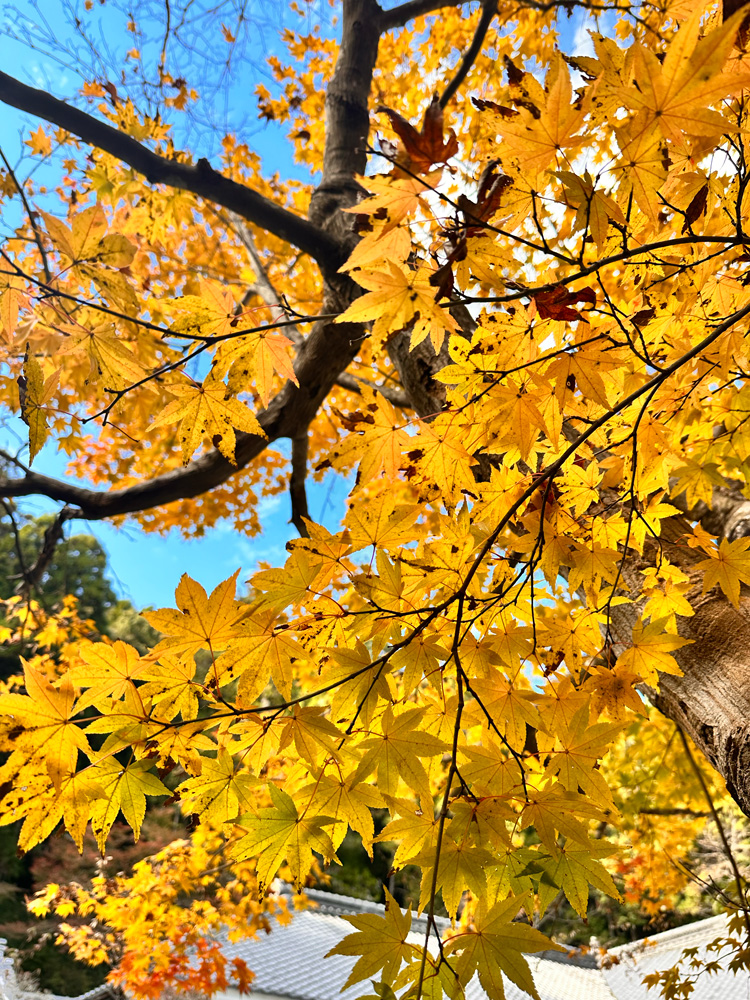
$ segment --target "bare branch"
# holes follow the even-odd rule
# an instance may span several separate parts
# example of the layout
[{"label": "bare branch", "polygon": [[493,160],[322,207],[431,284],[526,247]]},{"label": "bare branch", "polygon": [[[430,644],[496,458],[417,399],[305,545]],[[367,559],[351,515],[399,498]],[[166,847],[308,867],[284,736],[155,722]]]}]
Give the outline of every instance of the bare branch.
[{"label": "bare branch", "polygon": [[686,736],[682,728],[678,726],[678,734],[681,740],[684,751],[697,778],[706,799],[724,849],[727,858],[731,866],[734,875],[738,902],[742,910],[749,941],[750,939],[750,914],[748,910],[748,902],[745,891],[744,882],[735,857],[725,832],[721,818],[715,806],[711,793],[704,776],[692,752]]},{"label": "bare branch", "polygon": [[405,392],[395,388],[375,383],[344,371],[336,380],[335,384],[361,395],[361,384],[367,385],[372,388],[386,399],[393,405],[399,408],[413,410],[413,405]]},{"label": "bare branch", "polygon": [[335,270],[347,256],[346,248],[336,239],[309,221],[298,216],[250,188],[226,177],[213,169],[206,159],[200,159],[195,166],[167,158],[149,149],[130,136],[82,111],[40,90],[31,87],[0,71],[0,101],[64,129],[86,142],[111,154],[130,166],[153,184],[162,183],[194,194],[224,207],[304,251],[327,268]]},{"label": "bare branch", "polygon": [[484,0],[482,9],[482,13],[476,28],[472,41],[463,58],[453,78],[439,99],[440,107],[444,108],[457,91],[469,72],[481,50],[491,22],[497,11],[497,0]]},{"label": "bare branch", "polygon": [[0,505],[4,510],[10,521],[11,529],[13,535],[16,554],[19,564],[20,574],[22,586],[28,586],[29,572],[23,552],[18,525],[16,520],[15,511],[15,506],[12,504],[0,499]]},{"label": "bare branch", "polygon": [[19,194],[30,223],[36,244],[39,250],[46,281],[50,283],[51,277],[51,273],[46,252],[43,243],[40,231],[36,222],[35,217],[27,200],[25,192],[5,154],[0,148],[0,156],[5,166],[9,176],[13,182]]},{"label": "bare branch", "polygon": [[309,516],[306,489],[306,480],[308,449],[308,433],[306,428],[292,439],[291,473],[290,480],[290,492],[292,512],[291,520],[301,537],[310,537],[305,521]]},{"label": "bare branch", "polygon": [[398,28],[403,27],[409,20],[447,8],[461,6],[471,0],[407,0],[407,2],[389,10],[382,11],[378,26],[381,33]]},{"label": "bare branch", "polygon": [[660,816],[682,816],[700,818],[709,818],[712,814],[708,811],[703,811],[685,807],[655,807],[651,808],[643,808],[638,811],[639,815]]},{"label": "bare branch", "polygon": [[44,574],[54,555],[57,544],[63,537],[64,523],[76,514],[67,505],[59,513],[45,531],[42,548],[33,566],[24,573],[24,585],[23,589],[24,595],[28,597],[30,592],[38,587]]},{"label": "bare branch", "polygon": [[[256,281],[249,290],[258,295],[272,310],[271,316],[274,321],[288,318],[281,299],[273,285],[258,252],[251,232],[245,221],[234,213],[230,213],[230,223],[251,259],[256,273]],[[285,334],[298,345],[302,344],[303,336],[296,326],[291,326],[285,329]]]}]

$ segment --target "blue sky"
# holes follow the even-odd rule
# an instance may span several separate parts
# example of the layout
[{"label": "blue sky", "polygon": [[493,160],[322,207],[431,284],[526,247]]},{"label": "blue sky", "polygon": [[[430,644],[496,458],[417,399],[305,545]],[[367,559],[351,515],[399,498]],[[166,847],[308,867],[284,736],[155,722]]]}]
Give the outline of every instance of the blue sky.
[{"label": "blue sky", "polygon": [[[242,581],[263,561],[278,564],[284,560],[286,542],[298,534],[289,522],[290,504],[287,494],[260,500],[261,537],[248,538],[226,524],[211,530],[201,539],[184,539],[177,530],[165,536],[142,532],[134,523],[118,529],[104,522],[73,522],[71,532],[87,532],[97,537],[109,554],[111,579],[117,592],[138,607],[171,605],[181,574],[186,571],[209,590],[240,567]],[[35,46],[2,38],[3,69],[25,81],[63,98],[73,95],[81,79],[74,67],[75,56],[85,62],[89,55],[65,14],[65,0],[24,0],[4,8],[4,31],[29,35]],[[291,150],[278,126],[258,121],[248,80],[237,76],[225,101],[208,101],[203,121],[182,139],[198,155],[215,155],[223,126],[234,119],[242,138],[261,154],[269,174],[278,171],[285,176],[302,175],[291,163]],[[277,34],[286,9],[285,0],[265,4],[262,22],[255,22],[248,37],[246,55],[253,65],[253,84],[262,78],[264,55],[282,49]],[[93,10],[92,34],[115,65],[134,40],[123,29],[126,21],[111,1]],[[343,513],[347,484],[331,474],[322,484],[309,483],[309,505],[312,518],[334,529]],[[11,162],[18,163],[30,127],[35,129],[39,123],[3,105],[0,117],[0,144]],[[65,459],[48,443],[34,462],[35,470],[57,477],[64,477]],[[194,59],[193,71],[198,77],[206,68],[200,61],[210,59],[210,46],[192,55],[185,49],[168,53],[167,68],[178,75],[170,57],[183,68],[185,59]],[[2,444],[15,454],[25,437],[25,426],[13,419],[0,431]],[[43,497],[19,503],[19,507],[32,515],[56,509],[56,505]],[[155,40],[142,45],[146,56],[162,43],[156,21],[143,20]],[[50,42],[69,49],[62,62],[55,60]],[[141,0],[135,10],[148,13],[149,0]],[[83,4],[76,1],[67,7],[83,12]],[[51,183],[60,175],[50,167]],[[4,231],[16,221],[6,219]],[[69,57],[70,69],[63,64]]]}]

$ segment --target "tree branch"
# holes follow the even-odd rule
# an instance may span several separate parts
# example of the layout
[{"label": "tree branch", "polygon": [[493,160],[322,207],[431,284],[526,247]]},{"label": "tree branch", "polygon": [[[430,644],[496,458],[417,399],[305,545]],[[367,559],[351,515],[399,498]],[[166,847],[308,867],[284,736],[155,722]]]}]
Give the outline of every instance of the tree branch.
[{"label": "tree branch", "polygon": [[66,505],[58,514],[46,530],[44,534],[42,548],[33,566],[24,573],[24,596],[28,597],[31,591],[38,587],[45,572],[54,555],[57,544],[64,536],[64,523],[74,515]]},{"label": "tree branch", "polygon": [[6,168],[8,174],[15,186],[19,194],[31,226],[32,232],[39,251],[46,282],[50,282],[52,277],[46,252],[43,243],[40,231],[22,185],[17,178],[15,173],[3,150],[0,147],[0,156]]},{"label": "tree branch", "polygon": [[361,385],[364,384],[372,388],[386,399],[393,405],[399,408],[413,410],[414,406],[406,393],[401,390],[385,385],[378,384],[351,374],[344,371],[336,380],[336,384],[342,387],[361,395]]},{"label": "tree branch", "polygon": [[[281,298],[274,287],[257,250],[251,231],[245,221],[234,213],[230,213],[230,223],[251,259],[256,272],[256,280],[254,284],[248,291],[258,295],[272,310],[272,319],[275,321],[289,318],[284,308]],[[298,347],[305,339],[296,326],[290,326],[283,331]]]},{"label": "tree branch", "polygon": [[292,439],[291,473],[290,480],[290,492],[292,512],[291,520],[301,537],[308,538],[309,534],[305,521],[309,516],[306,489],[306,480],[308,449],[308,432],[306,428]]},{"label": "tree branch", "polygon": [[14,545],[19,565],[21,586],[25,588],[29,587],[29,570],[26,563],[21,542],[19,529],[16,521],[14,505],[4,500],[0,499],[0,503],[6,514],[9,519],[14,540]]},{"label": "tree branch", "polygon": [[[289,382],[257,417],[266,436],[238,433],[236,439],[236,466],[231,465],[218,450],[211,450],[182,468],[176,469],[148,481],[119,490],[99,491],[85,488],[35,472],[16,462],[26,472],[21,478],[0,480],[0,498],[40,495],[74,506],[76,510],[69,510],[66,519],[78,517],[95,520],[136,512],[205,493],[223,483],[265,450],[269,443],[284,437],[293,439],[303,429],[308,427],[333,385],[357,354],[365,331],[360,324],[339,324],[324,319],[316,323],[299,351],[295,364],[298,386]],[[326,311],[340,312],[344,304],[335,301]],[[360,291],[352,282],[352,298]]]},{"label": "tree branch", "polygon": [[383,10],[380,16],[378,26],[381,33],[398,28],[403,27],[409,20],[438,11],[445,8],[461,6],[471,0],[407,0],[407,2],[389,10]]},{"label": "tree branch", "polygon": [[711,816],[711,812],[703,810],[703,811],[685,807],[654,807],[652,808],[643,808],[638,811],[639,815],[658,816],[682,816],[700,818],[707,818]]},{"label": "tree branch", "polygon": [[[343,7],[341,41],[333,75],[326,90],[325,111],[325,143],[321,183],[312,194],[309,217],[328,232],[336,234],[341,243],[351,251],[359,239],[353,231],[353,218],[340,211],[355,204],[363,196],[363,189],[355,178],[367,171],[367,142],[370,125],[369,106],[374,68],[377,60],[379,37],[377,26],[381,10],[376,0],[345,0]],[[333,275],[330,267],[326,274]]]},{"label": "tree branch", "polygon": [[130,136],[82,111],[42,91],[27,85],[0,71],[0,101],[64,129],[86,142],[116,157],[144,176],[151,184],[162,183],[194,194],[222,206],[295,246],[334,271],[346,258],[347,250],[340,242],[311,222],[298,216],[250,188],[226,177],[212,168],[206,159],[200,159],[195,166],[167,158],[149,149]]},{"label": "tree branch", "polygon": [[471,42],[453,78],[441,96],[439,102],[441,108],[445,108],[466,77],[480,52],[492,20],[497,11],[497,0],[484,0],[481,15]]}]

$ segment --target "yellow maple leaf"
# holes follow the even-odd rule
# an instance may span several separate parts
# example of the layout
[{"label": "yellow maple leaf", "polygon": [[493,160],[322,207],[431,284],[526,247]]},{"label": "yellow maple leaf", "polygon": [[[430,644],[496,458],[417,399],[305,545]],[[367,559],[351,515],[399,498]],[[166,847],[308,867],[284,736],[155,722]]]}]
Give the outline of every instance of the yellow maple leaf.
[{"label": "yellow maple leaf", "polygon": [[594,845],[590,843],[583,847],[566,843],[564,846],[552,845],[552,855],[548,862],[539,865],[547,880],[552,883],[549,887],[551,899],[557,894],[557,889],[561,888],[574,909],[585,919],[587,915],[589,900],[589,886],[592,885],[618,901],[622,899],[610,874],[596,858],[615,854],[615,849],[608,845]]},{"label": "yellow maple leaf", "polygon": [[73,217],[71,229],[55,217],[45,212],[40,213],[43,218],[48,232],[56,248],[69,258],[72,263],[77,264],[84,262],[104,264],[113,268],[125,268],[132,262],[137,249],[133,243],[121,234],[113,234],[105,235],[107,230],[107,219],[101,206],[97,204],[82,210]]},{"label": "yellow maple leaf", "polygon": [[249,408],[230,395],[224,382],[209,374],[203,382],[172,383],[164,388],[178,398],[169,403],[150,426],[150,430],[179,421],[183,462],[185,466],[206,436],[211,442],[231,464],[236,465],[235,452],[236,430],[266,438],[265,433]]},{"label": "yellow maple leaf", "polygon": [[[486,872],[496,860],[491,852],[463,841],[460,843],[444,837],[441,846],[436,882],[436,886],[441,892],[444,904],[451,919],[455,918],[464,893],[468,889],[479,899],[486,893],[487,882]],[[420,901],[420,908],[428,906],[435,864],[436,851],[426,850],[410,859],[412,863],[419,864],[423,871],[422,894]]]},{"label": "yellow maple leaf", "polygon": [[643,701],[635,686],[643,679],[640,673],[630,667],[627,663],[618,662],[612,669],[600,668],[586,681],[586,690],[592,693],[592,708],[597,715],[605,709],[614,721],[626,721],[630,711],[643,715],[647,712]]},{"label": "yellow maple leaf", "polygon": [[557,776],[561,784],[569,791],[576,791],[580,788],[596,802],[610,804],[611,794],[606,782],[597,767],[598,760],[604,755],[615,736],[621,731],[621,725],[616,723],[598,723],[588,726],[589,713],[588,704],[577,710],[568,724],[559,726],[554,735],[555,749],[551,752],[545,768],[545,777]]},{"label": "yellow maple leaf", "polygon": [[564,951],[539,931],[526,924],[513,919],[524,904],[528,904],[526,897],[511,896],[489,908],[481,903],[470,927],[460,929],[448,937],[444,946],[447,954],[455,957],[456,966],[461,982],[469,982],[474,974],[478,973],[480,984],[491,1000],[505,1000],[503,974],[522,990],[538,1000],[539,998],[528,964],[522,956],[522,952],[536,952],[549,949]]},{"label": "yellow maple leaf", "polygon": [[105,850],[107,835],[120,810],[132,829],[135,840],[139,839],[141,825],[146,811],[146,796],[170,796],[171,792],[155,775],[149,772],[152,762],[148,760],[134,761],[124,766],[112,757],[92,766],[91,779],[101,786],[103,794],[95,800],[91,816],[92,828],[101,852]]},{"label": "yellow maple leaf", "polygon": [[362,391],[363,402],[361,410],[341,418],[348,425],[353,424],[357,433],[349,433],[339,445],[335,447],[326,463],[338,467],[360,463],[360,479],[364,482],[369,482],[382,475],[389,481],[396,480],[401,462],[402,453],[411,439],[406,430],[404,418],[385,398],[364,385]]},{"label": "yellow maple leaf", "polygon": [[442,753],[446,744],[436,737],[417,728],[423,713],[421,708],[409,709],[395,716],[389,704],[381,720],[382,735],[376,735],[362,741],[360,745],[365,752],[357,770],[357,778],[361,779],[377,768],[378,778],[377,783],[380,793],[389,796],[396,796],[400,779],[420,796],[423,809],[429,808],[432,800],[427,773],[419,758],[432,756]]},{"label": "yellow maple leaf", "polygon": [[585,136],[580,132],[584,124],[585,112],[574,98],[568,68],[562,57],[558,55],[547,76],[543,107],[534,106],[526,99],[516,115],[494,114],[491,117],[504,147],[512,158],[516,160],[518,172],[529,178],[534,178],[556,160],[559,155],[570,155],[585,142]]},{"label": "yellow maple leaf", "polygon": [[641,621],[633,626],[632,645],[618,657],[616,666],[632,669],[646,684],[657,685],[659,672],[680,676],[682,672],[670,653],[692,642],[677,635],[669,634],[666,630],[667,619],[663,618],[651,622],[647,626]]},{"label": "yellow maple leaf", "polygon": [[415,809],[411,803],[398,805],[395,801],[391,805],[392,814],[398,812],[402,814],[399,818],[391,820],[380,834],[374,838],[374,843],[395,842],[397,846],[393,862],[394,869],[398,870],[406,864],[423,849],[434,848],[437,834],[437,823],[431,810]]},{"label": "yellow maple leaf", "polygon": [[25,299],[20,290],[9,283],[0,294],[0,325],[7,343],[12,343],[16,328],[20,306],[25,303]]},{"label": "yellow maple leaf", "polygon": [[200,776],[190,778],[180,786],[180,801],[184,812],[201,814],[202,819],[219,824],[227,823],[236,818],[239,812],[246,813],[252,811],[255,789],[259,782],[248,772],[237,768],[231,754],[223,747],[219,747],[215,759],[204,755]]},{"label": "yellow maple leaf", "polygon": [[699,35],[703,9],[697,5],[691,16],[681,27],[668,49],[663,62],[659,61],[654,53],[639,44],[635,49],[634,72],[636,85],[621,89],[620,96],[623,103],[637,113],[636,122],[632,124],[633,131],[648,133],[657,127],[666,138],[678,144],[683,142],[683,135],[718,135],[738,128],[710,106],[750,85],[750,73],[725,74],[721,71],[733,47],[743,16],[739,10],[721,26],[699,41]]},{"label": "yellow maple leaf", "polygon": [[235,598],[238,569],[233,575],[216,586],[209,597],[203,587],[184,573],[174,594],[178,610],[164,609],[144,612],[144,617],[156,629],[166,636],[155,646],[154,653],[164,651],[182,656],[190,656],[203,647],[217,653],[226,648],[231,639],[238,635],[237,625],[247,612],[247,607],[240,604]]},{"label": "yellow maple leaf", "polygon": [[336,323],[374,321],[372,329],[373,348],[378,352],[398,332],[411,326],[411,347],[416,346],[429,335],[436,353],[440,350],[446,334],[457,330],[457,326],[447,309],[442,308],[435,302],[435,289],[429,283],[429,272],[417,271],[389,259],[386,271],[358,270],[351,275],[368,292],[357,299],[335,319]]},{"label": "yellow maple leaf", "polygon": [[419,506],[397,503],[390,491],[384,491],[378,495],[369,499],[366,504],[356,502],[351,504],[344,520],[351,542],[352,551],[371,545],[380,548],[388,549],[411,542],[415,536],[415,522],[420,514]]},{"label": "yellow maple leaf", "polygon": [[30,465],[43,446],[48,436],[47,417],[47,405],[55,394],[58,385],[60,372],[56,371],[45,380],[40,364],[31,353],[27,344],[22,377],[18,377],[19,394],[22,418],[29,428],[29,437]]},{"label": "yellow maple leaf", "polygon": [[[391,228],[387,222],[385,228],[377,227],[370,233],[364,235],[340,270],[345,271],[361,268],[365,269],[369,266],[389,260],[404,262],[408,259],[411,248],[411,237],[408,229],[403,227]],[[357,206],[358,210],[365,203],[361,203]]]},{"label": "yellow maple leaf", "polygon": [[472,690],[490,714],[511,745],[519,750],[523,748],[526,738],[526,724],[537,730],[542,724],[538,711],[534,705],[535,693],[516,685],[494,670],[490,680],[477,680],[472,683]]},{"label": "yellow maple leaf", "polygon": [[[374,787],[368,782],[356,782],[353,774],[343,774],[339,773],[335,776],[322,773],[312,786],[305,786],[299,793],[301,798],[312,792],[308,808],[320,814],[325,814],[334,820],[329,831],[334,847],[338,848],[349,828],[358,832],[362,838],[362,843],[371,859],[374,834],[374,824],[372,810],[383,806],[383,801]],[[306,759],[310,759],[313,754],[307,753]]]},{"label": "yellow maple leaf", "polygon": [[268,329],[244,333],[238,331],[237,336],[226,342],[219,349],[214,364],[214,374],[220,378],[228,371],[227,385],[231,392],[244,391],[254,384],[264,406],[267,406],[273,394],[275,375],[299,385],[289,350],[293,347],[292,341],[278,330]]},{"label": "yellow maple leaf", "polygon": [[528,801],[524,806],[520,821],[521,830],[532,826],[545,847],[549,850],[555,849],[560,834],[564,835],[566,840],[587,845],[590,841],[588,827],[582,820],[594,819],[600,822],[612,814],[609,810],[605,812],[599,809],[583,796],[576,792],[566,790],[556,784],[539,790],[531,786],[528,791]]},{"label": "yellow maple leaf", "polygon": [[567,197],[577,209],[574,225],[577,230],[589,230],[598,250],[601,252],[607,238],[610,220],[623,225],[625,220],[618,204],[596,187],[588,171],[581,177],[569,171],[560,171],[558,175],[567,188]]},{"label": "yellow maple leaf", "polygon": [[384,979],[393,981],[403,962],[419,955],[420,949],[407,941],[411,926],[411,908],[402,913],[389,891],[384,889],[386,900],[384,916],[373,914],[360,914],[344,918],[358,930],[347,935],[327,953],[326,957],[334,955],[359,956],[345,984],[343,989],[381,973]]},{"label": "yellow maple leaf", "polygon": [[253,614],[234,629],[229,650],[221,656],[217,664],[220,683],[225,685],[230,679],[239,678],[239,692],[245,704],[252,704],[268,683],[270,675],[282,697],[290,697],[293,678],[293,663],[307,658],[305,650],[294,635],[284,628],[274,611],[265,611]]},{"label": "yellow maple leaf", "polygon": [[182,296],[172,300],[171,304],[181,315],[171,323],[171,327],[174,332],[198,337],[225,336],[238,331],[240,322],[235,302],[230,292],[214,283],[202,278],[199,281],[199,294]]},{"label": "yellow maple leaf", "polygon": [[120,699],[128,689],[134,688],[134,680],[141,677],[150,663],[141,658],[137,650],[119,639],[112,647],[103,643],[83,643],[77,651],[84,663],[74,667],[67,673],[67,679],[74,685],[89,689],[78,699],[78,712],[107,698]]},{"label": "yellow maple leaf", "polygon": [[750,538],[738,538],[731,542],[723,537],[718,548],[712,551],[710,557],[696,564],[695,570],[704,570],[703,594],[718,584],[735,608],[739,607],[740,583],[750,584]]},{"label": "yellow maple leaf", "polygon": [[48,156],[52,153],[51,139],[45,132],[41,124],[35,132],[30,132],[30,138],[24,141],[25,145],[29,146],[34,155]]},{"label": "yellow maple leaf", "polygon": [[335,858],[335,851],[328,835],[322,830],[322,826],[331,822],[330,817],[300,815],[291,797],[285,792],[274,785],[268,785],[274,807],[259,810],[240,817],[239,824],[248,831],[232,848],[232,855],[240,861],[257,855],[257,872],[259,891],[262,896],[284,861],[288,864],[295,886],[300,888],[311,867],[314,851],[322,855],[326,863]]},{"label": "yellow maple leaf", "polygon": [[73,686],[63,679],[59,688],[54,687],[41,672],[37,671],[24,660],[24,676],[27,695],[10,694],[0,697],[0,716],[8,716],[22,727],[22,731],[14,738],[14,749],[25,750],[42,756],[51,779],[58,790],[64,777],[75,771],[79,750],[90,753],[88,741],[79,727],[72,721],[78,711]]},{"label": "yellow maple leaf", "polygon": [[137,360],[133,352],[122,339],[116,336],[114,328],[110,323],[91,326],[80,326],[62,325],[70,334],[60,349],[59,354],[64,355],[77,352],[86,352],[90,361],[90,378],[100,377],[103,389],[112,390],[124,389],[141,380],[145,374],[145,370]]},{"label": "yellow maple leaf", "polygon": [[[382,231],[386,233],[392,230],[409,215],[416,211],[421,199],[438,183],[440,171],[427,174],[424,178],[383,176],[374,175],[358,178],[362,184],[372,195],[346,211],[358,214],[375,215],[379,221],[383,214],[386,218],[382,225]],[[356,256],[353,264],[351,258],[341,270],[351,270],[356,264]],[[405,259],[405,257],[391,258],[389,254],[387,259]]]},{"label": "yellow maple leaf", "polygon": [[284,717],[279,746],[279,751],[283,750],[293,741],[296,749],[301,758],[308,761],[314,766],[318,764],[322,757],[339,758],[337,747],[341,745],[343,734],[323,713],[323,709],[316,706],[301,707],[295,704],[291,716]]},{"label": "yellow maple leaf", "polygon": [[183,721],[194,719],[198,715],[199,706],[198,695],[200,688],[195,680],[196,666],[195,660],[189,654],[182,658],[162,654],[158,664],[145,664],[140,674],[142,680],[146,681],[139,689],[143,698],[151,701],[159,718],[166,722],[170,721],[179,713]]}]

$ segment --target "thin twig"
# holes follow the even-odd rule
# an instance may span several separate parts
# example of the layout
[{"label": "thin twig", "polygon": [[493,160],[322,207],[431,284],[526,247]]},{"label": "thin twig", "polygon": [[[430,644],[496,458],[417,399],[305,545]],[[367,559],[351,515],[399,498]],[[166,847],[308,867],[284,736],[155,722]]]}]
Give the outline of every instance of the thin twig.
[{"label": "thin twig", "polygon": [[46,252],[43,243],[40,231],[35,220],[35,216],[29,204],[24,190],[17,177],[2,148],[0,148],[0,155],[8,173],[14,184],[20,196],[30,223],[34,236],[35,241],[39,250],[46,281],[50,283],[52,276]]},{"label": "thin twig", "polygon": [[0,498],[0,504],[3,508],[10,521],[12,533],[14,537],[14,545],[19,564],[21,578],[24,584],[29,585],[29,571],[25,561],[18,526],[16,521],[14,505]]},{"label": "thin twig", "polygon": [[715,823],[727,857],[732,868],[735,880],[739,904],[742,910],[749,943],[750,941],[750,914],[747,901],[743,887],[741,874],[727,837],[720,817],[714,803],[704,776],[701,771],[690,748],[687,738],[682,728],[678,726],[677,728],[685,753],[696,776],[706,799],[713,819]]}]

